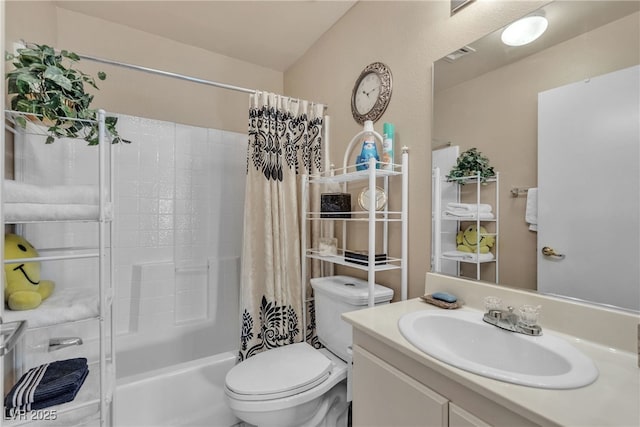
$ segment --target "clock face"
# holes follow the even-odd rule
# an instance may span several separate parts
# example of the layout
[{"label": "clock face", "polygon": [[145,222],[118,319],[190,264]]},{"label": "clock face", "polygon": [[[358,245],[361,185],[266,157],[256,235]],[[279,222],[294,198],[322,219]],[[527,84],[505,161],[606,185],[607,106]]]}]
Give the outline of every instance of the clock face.
[{"label": "clock face", "polygon": [[389,69],[384,63],[376,62],[367,66],[361,73],[354,86],[351,99],[351,104],[352,114],[355,120],[362,125],[366,120],[377,121],[385,111],[390,100],[392,89],[392,77]]},{"label": "clock face", "polygon": [[[387,198],[386,194],[382,188],[376,186],[373,196],[375,199],[375,210],[381,210],[385,206],[387,202]],[[361,192],[358,198],[358,202],[360,206],[363,210],[368,210],[370,201],[370,192],[368,187]]]},{"label": "clock face", "polygon": [[381,87],[381,82],[380,77],[375,73],[373,72],[366,75],[360,82],[356,90],[355,99],[355,106],[358,113],[363,115],[372,110],[379,96]]}]

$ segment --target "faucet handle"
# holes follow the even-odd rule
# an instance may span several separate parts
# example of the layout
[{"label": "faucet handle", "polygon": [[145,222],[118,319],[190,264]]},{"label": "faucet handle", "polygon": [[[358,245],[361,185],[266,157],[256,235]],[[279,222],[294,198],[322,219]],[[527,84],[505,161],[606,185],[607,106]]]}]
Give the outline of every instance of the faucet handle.
[{"label": "faucet handle", "polygon": [[541,307],[540,305],[535,306],[524,304],[519,309],[519,321],[524,325],[528,326],[532,326],[537,325],[540,311]]},{"label": "faucet handle", "polygon": [[492,296],[488,296],[484,298],[485,306],[485,310],[486,312],[497,311],[501,311],[502,309],[502,301],[500,298]]}]

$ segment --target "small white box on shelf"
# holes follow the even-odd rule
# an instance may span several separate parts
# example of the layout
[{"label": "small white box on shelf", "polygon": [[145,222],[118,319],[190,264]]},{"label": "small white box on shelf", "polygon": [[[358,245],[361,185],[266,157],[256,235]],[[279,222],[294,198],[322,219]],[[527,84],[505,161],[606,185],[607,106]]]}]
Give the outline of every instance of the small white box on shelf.
[{"label": "small white box on shelf", "polygon": [[337,238],[329,238],[325,237],[319,239],[319,255],[326,256],[337,255]]}]

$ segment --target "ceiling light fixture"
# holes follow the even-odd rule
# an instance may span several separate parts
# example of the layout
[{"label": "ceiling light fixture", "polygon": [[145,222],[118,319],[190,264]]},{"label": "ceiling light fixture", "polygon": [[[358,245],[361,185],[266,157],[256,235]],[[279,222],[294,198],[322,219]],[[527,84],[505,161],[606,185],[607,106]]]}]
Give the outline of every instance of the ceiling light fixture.
[{"label": "ceiling light fixture", "polygon": [[522,46],[531,43],[542,35],[546,30],[548,26],[548,22],[546,18],[542,16],[528,16],[512,23],[502,32],[501,38],[503,43],[509,46]]}]

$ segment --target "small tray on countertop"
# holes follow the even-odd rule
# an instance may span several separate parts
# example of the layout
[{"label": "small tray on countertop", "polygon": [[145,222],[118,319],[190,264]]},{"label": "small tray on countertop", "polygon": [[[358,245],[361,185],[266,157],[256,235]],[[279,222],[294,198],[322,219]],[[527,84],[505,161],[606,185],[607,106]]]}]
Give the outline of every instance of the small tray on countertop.
[{"label": "small tray on countertop", "polygon": [[451,303],[445,301],[434,299],[431,294],[427,294],[419,297],[424,301],[441,308],[448,309],[456,309],[462,307],[463,303],[460,299],[455,302]]}]

